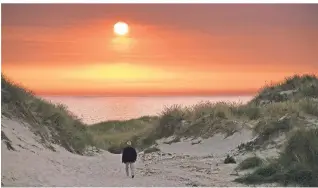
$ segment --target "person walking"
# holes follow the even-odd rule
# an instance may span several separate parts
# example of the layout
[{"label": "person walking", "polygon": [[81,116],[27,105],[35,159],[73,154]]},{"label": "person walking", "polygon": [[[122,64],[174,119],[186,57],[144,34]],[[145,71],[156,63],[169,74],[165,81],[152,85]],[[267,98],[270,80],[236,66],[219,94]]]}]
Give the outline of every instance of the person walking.
[{"label": "person walking", "polygon": [[137,153],[135,149],[131,146],[131,142],[129,141],[128,140],[127,145],[123,150],[122,155],[122,163],[126,164],[125,165],[126,173],[127,176],[129,176],[129,168],[131,172],[131,177],[134,178],[135,174],[135,170],[134,163],[136,162],[137,158]]}]

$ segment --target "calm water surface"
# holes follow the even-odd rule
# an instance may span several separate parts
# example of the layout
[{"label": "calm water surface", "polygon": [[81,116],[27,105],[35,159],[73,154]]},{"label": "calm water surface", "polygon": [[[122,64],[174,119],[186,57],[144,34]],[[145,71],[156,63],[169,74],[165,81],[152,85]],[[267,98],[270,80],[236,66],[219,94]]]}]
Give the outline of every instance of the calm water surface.
[{"label": "calm water surface", "polygon": [[54,103],[61,103],[67,106],[70,111],[80,118],[81,118],[84,123],[91,124],[102,121],[109,120],[123,120],[127,119],[136,118],[147,115],[158,115],[164,108],[166,106],[168,107],[172,105],[177,104],[184,106],[190,106],[204,101],[217,102],[221,101],[228,102],[236,102],[245,103],[252,99],[252,96],[223,96],[201,97],[188,96],[174,97],[92,97],[50,96],[43,96],[41,97]]}]

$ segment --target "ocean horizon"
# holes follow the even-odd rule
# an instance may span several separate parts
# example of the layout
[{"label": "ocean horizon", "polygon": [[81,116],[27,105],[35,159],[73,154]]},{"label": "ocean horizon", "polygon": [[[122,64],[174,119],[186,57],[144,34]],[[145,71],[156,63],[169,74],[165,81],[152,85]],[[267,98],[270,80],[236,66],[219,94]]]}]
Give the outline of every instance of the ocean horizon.
[{"label": "ocean horizon", "polygon": [[152,116],[159,115],[165,107],[168,107],[174,105],[189,106],[208,101],[213,103],[220,102],[242,103],[243,104],[251,100],[254,96],[249,96],[153,96],[137,97],[113,96],[115,97],[107,96],[39,96],[42,98],[55,104],[59,103],[65,105],[71,113],[81,119],[81,121],[89,125],[103,121],[116,120],[126,120],[136,118],[143,116]]}]

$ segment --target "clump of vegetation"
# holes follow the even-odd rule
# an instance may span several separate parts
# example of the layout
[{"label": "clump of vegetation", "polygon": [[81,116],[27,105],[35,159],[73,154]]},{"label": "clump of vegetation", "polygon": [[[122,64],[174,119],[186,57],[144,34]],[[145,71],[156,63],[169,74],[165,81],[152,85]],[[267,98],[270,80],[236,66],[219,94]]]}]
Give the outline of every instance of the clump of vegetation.
[{"label": "clump of vegetation", "polygon": [[294,133],[288,141],[286,146],[284,150],[280,155],[278,159],[274,160],[269,164],[257,169],[257,170],[252,173],[240,178],[236,179],[237,183],[238,182],[249,184],[271,183],[274,182],[280,183],[284,185],[290,185],[313,186],[318,186],[318,129],[303,130],[299,130]]},{"label": "clump of vegetation", "polygon": [[272,84],[268,85],[261,89],[261,90],[258,95],[250,102],[258,105],[264,103],[279,102],[283,102],[288,100],[292,100],[304,98],[308,97],[313,98],[318,98],[318,79],[316,75],[312,75],[307,74],[300,76],[301,75],[296,75],[291,77],[287,77],[284,82],[283,82],[276,84]]},{"label": "clump of vegetation", "polygon": [[221,102],[213,103],[206,101],[208,102],[202,102],[197,104],[193,106],[191,110],[192,118],[193,120],[198,119],[202,117],[208,116],[211,118],[216,118],[229,119],[233,118],[233,110],[236,104],[232,103]]},{"label": "clump of vegetation", "polygon": [[277,120],[261,121],[254,127],[254,131],[265,141],[269,140],[272,137],[278,136],[280,132],[287,132],[292,129],[293,123],[293,119],[291,118],[286,118],[288,117],[281,119]]},{"label": "clump of vegetation", "polygon": [[235,164],[236,164],[236,162],[233,156],[227,155],[227,156],[224,161],[224,164],[232,164],[230,163]]},{"label": "clump of vegetation", "polygon": [[3,75],[1,75],[1,90],[2,98],[1,102],[2,114],[11,117],[19,118],[24,120],[30,124],[32,129],[37,135],[41,137],[42,144],[54,151],[54,149],[50,143],[58,144],[71,152],[79,154],[83,154],[86,146],[94,144],[90,135],[87,131],[87,127],[78,119],[71,114],[64,105],[55,105],[34,96],[32,92],[16,84],[11,82]]},{"label": "clump of vegetation", "polygon": [[305,98],[307,99],[302,100],[300,104],[300,108],[306,113],[311,115],[318,116],[318,100],[314,100],[309,98]]},{"label": "clump of vegetation", "polygon": [[[93,136],[98,145],[103,148],[110,148],[118,150],[123,147],[127,140],[132,140],[135,145],[140,149],[144,149],[154,144],[156,139],[173,136],[176,138],[168,144],[180,141],[181,137],[199,137],[207,138],[215,134],[220,133],[230,136],[243,127],[246,121],[255,120],[257,125],[253,128],[255,133],[261,135],[257,141],[262,144],[281,133],[285,133],[302,124],[296,120],[301,113],[314,115],[317,114],[317,102],[309,92],[305,88],[314,87],[318,79],[311,75],[297,76],[288,78],[284,82],[266,87],[260,92],[259,96],[255,97],[250,103],[244,105],[235,103],[217,102],[219,103],[204,102],[188,107],[184,107],[177,105],[166,107],[158,117],[151,117],[147,120],[142,118],[124,121],[109,121],[96,124],[90,127],[89,131]],[[289,96],[285,99],[273,100],[275,94],[281,95],[281,92]],[[265,105],[259,105],[261,100],[267,100],[272,102]],[[285,116],[287,118],[280,119]]]},{"label": "clump of vegetation", "polygon": [[[75,117],[62,105],[55,105],[36,97],[29,91],[10,82],[2,76],[2,115],[18,117],[27,121],[33,128],[34,132],[42,138],[43,143],[52,149],[50,142],[60,144],[68,150],[75,153],[81,153],[87,145],[95,145],[100,148],[109,150],[114,153],[120,153],[128,140],[132,141],[133,145],[142,150],[154,144],[157,139],[166,137],[175,136],[175,140],[171,142],[177,142],[183,137],[198,137],[207,138],[216,134],[221,133],[229,137],[248,123],[259,136],[258,143],[262,144],[281,133],[286,133],[303,124],[299,121],[299,117],[304,114],[318,116],[318,91],[317,93],[318,80],[316,76],[312,75],[296,76],[288,78],[284,82],[274,85],[267,86],[249,103],[244,105],[240,104],[220,102],[216,103],[204,102],[188,107],[184,107],[177,105],[165,108],[159,116],[151,117],[147,116],[135,119],[120,121],[107,121],[88,126],[83,124],[80,120]],[[253,144],[248,144],[248,148],[253,149]],[[261,105],[265,101],[265,105]]]},{"label": "clump of vegetation", "polygon": [[220,132],[229,135],[233,134],[239,127],[235,121],[236,116],[235,111],[237,109],[237,105],[228,103],[221,102],[217,103],[206,102],[202,102],[191,107],[184,108],[178,105],[167,108],[164,110],[161,116],[159,116],[159,123],[155,130],[157,138],[168,137],[174,135],[177,137],[186,136],[197,136],[208,137],[216,133]]},{"label": "clump of vegetation", "polygon": [[240,163],[236,169],[239,170],[244,170],[253,168],[261,166],[263,164],[263,160],[257,156],[252,156],[254,157],[250,157],[244,160]]},{"label": "clump of vegetation", "polygon": [[251,120],[255,120],[261,117],[262,117],[262,112],[260,107],[254,104],[250,104],[248,105],[238,105],[235,109],[234,107],[233,111],[236,116],[243,117],[241,116],[246,117]]},{"label": "clump of vegetation", "polygon": [[182,122],[187,119],[189,118],[189,116],[190,112],[188,108],[183,108],[182,106],[178,105],[174,105],[170,107],[165,107],[159,117],[159,121],[158,125],[155,130],[157,137],[167,137],[171,136],[182,127]]},{"label": "clump of vegetation", "polygon": [[113,153],[120,153],[123,148],[128,140],[132,142],[134,146],[138,148],[138,149],[142,149],[153,144],[156,140],[151,136],[154,126],[158,121],[158,117],[145,116],[137,119],[126,120],[122,121],[110,121],[102,122],[88,126],[88,131],[92,136],[94,141],[99,148],[105,149]]}]

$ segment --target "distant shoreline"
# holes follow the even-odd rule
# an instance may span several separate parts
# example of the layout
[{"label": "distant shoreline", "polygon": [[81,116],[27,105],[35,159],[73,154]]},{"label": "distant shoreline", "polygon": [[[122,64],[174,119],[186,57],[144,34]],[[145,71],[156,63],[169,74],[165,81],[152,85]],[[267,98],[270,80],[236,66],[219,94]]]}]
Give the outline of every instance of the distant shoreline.
[{"label": "distant shoreline", "polygon": [[42,97],[73,97],[98,98],[110,97],[112,98],[116,97],[133,98],[147,97],[148,98],[157,98],[176,97],[253,97],[256,95],[254,94],[225,94],[223,95],[37,95],[35,96]]}]

